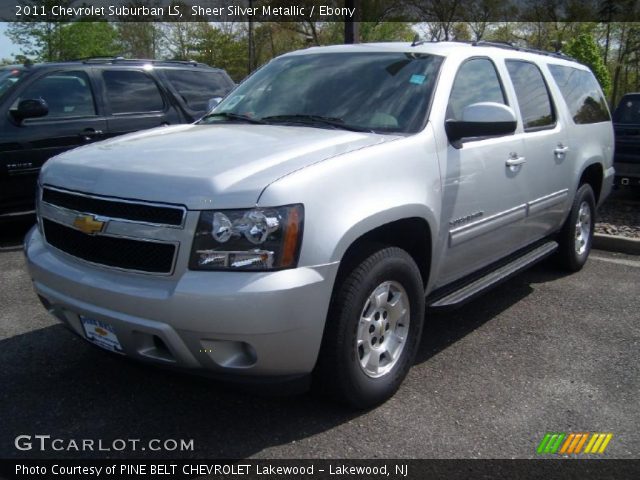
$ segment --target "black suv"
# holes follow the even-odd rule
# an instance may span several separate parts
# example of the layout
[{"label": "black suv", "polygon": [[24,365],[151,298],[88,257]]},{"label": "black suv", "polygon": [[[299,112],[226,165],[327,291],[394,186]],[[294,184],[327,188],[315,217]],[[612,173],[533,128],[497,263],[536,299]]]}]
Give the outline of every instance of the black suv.
[{"label": "black suv", "polygon": [[630,93],[623,96],[613,115],[613,119],[615,134],[615,148],[614,165],[616,172],[616,183],[626,186],[628,185],[640,187],[640,93]]},{"label": "black suv", "polygon": [[36,180],[39,170],[46,160],[66,150],[97,141],[135,131],[164,125],[193,122],[202,116],[233,88],[234,84],[225,71],[194,62],[139,60],[112,58],[79,61],[4,67],[0,69],[0,219],[33,212]]}]

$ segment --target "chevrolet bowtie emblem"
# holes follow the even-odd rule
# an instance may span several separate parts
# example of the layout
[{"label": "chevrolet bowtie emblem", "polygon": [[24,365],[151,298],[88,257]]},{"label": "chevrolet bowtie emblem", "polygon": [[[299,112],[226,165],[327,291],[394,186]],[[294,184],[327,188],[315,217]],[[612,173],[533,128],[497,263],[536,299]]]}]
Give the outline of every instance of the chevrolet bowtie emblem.
[{"label": "chevrolet bowtie emblem", "polygon": [[107,222],[97,220],[95,216],[89,215],[78,215],[73,222],[73,226],[84,233],[89,235],[93,235],[102,231]]}]

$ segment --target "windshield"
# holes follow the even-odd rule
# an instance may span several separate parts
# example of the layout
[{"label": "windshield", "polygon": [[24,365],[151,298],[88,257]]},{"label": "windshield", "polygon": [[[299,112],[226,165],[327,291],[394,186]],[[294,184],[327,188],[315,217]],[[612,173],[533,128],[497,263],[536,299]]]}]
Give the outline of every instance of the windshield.
[{"label": "windshield", "polygon": [[383,52],[360,53],[330,53],[295,55],[275,59],[246,80],[200,122],[207,124],[218,122],[239,121],[244,119],[260,120],[264,123],[302,124],[325,128],[344,128],[354,130],[413,133],[422,129],[426,120],[428,107],[442,57],[422,54]]},{"label": "windshield", "polygon": [[25,70],[18,68],[7,68],[5,69],[0,69],[0,98],[16,83],[24,76]]},{"label": "windshield", "polygon": [[614,113],[614,123],[629,124],[640,124],[640,95],[628,95],[624,96]]}]

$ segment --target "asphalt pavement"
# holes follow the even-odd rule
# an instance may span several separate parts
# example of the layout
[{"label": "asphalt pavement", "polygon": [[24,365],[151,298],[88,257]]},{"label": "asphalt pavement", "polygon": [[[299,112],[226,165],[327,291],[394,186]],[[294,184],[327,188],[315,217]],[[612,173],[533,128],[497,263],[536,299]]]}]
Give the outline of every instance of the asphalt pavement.
[{"label": "asphalt pavement", "polygon": [[[537,445],[547,432],[611,432],[613,436],[603,458],[637,458],[640,453],[640,367],[640,257],[594,251],[584,270],[571,276],[558,272],[548,260],[452,313],[430,314],[416,363],[397,395],[382,406],[366,412],[355,412],[310,394],[287,396],[240,391],[224,383],[157,369],[102,351],[66,330],[44,311],[33,292],[19,246],[20,240],[30,221],[0,227],[0,458],[86,457],[179,458],[534,458]],[[193,451],[177,452],[126,451],[96,452],[17,450],[14,443],[18,435],[49,435],[53,438],[103,440],[108,444],[115,439],[193,439]]]}]

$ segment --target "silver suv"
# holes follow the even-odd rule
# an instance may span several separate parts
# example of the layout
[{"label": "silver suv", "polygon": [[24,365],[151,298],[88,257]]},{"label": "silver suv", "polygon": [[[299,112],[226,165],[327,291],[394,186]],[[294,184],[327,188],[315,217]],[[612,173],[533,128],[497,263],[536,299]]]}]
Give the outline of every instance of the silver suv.
[{"label": "silver suv", "polygon": [[311,377],[323,391],[360,408],[382,403],[397,390],[413,361],[420,339],[426,308],[454,307],[552,253],[567,270],[578,271],[585,263],[591,247],[596,206],[609,194],[614,176],[612,123],[602,92],[589,69],[566,57],[489,44],[427,43],[318,47],[283,55],[254,73],[202,120],[192,125],[159,128],[102,142],[59,155],[44,166],[39,179],[38,223],[24,241],[34,287],[46,308],[79,335],[98,346],[136,359],[249,381],[268,377],[276,382]]}]

